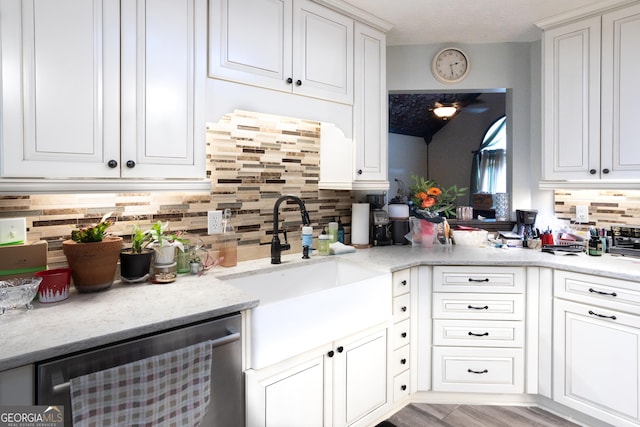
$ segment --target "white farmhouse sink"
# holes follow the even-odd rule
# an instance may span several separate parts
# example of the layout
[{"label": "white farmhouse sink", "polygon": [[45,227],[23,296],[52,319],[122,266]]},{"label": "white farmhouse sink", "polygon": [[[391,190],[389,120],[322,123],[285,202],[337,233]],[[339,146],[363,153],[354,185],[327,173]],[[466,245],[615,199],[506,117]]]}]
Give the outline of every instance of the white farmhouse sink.
[{"label": "white farmhouse sink", "polygon": [[391,319],[392,301],[391,274],[340,260],[329,260],[324,262],[298,264],[290,267],[284,265],[273,271],[233,276],[221,277],[225,282],[244,290],[260,299],[260,305],[251,310],[250,319],[249,342],[250,368],[258,369]]}]

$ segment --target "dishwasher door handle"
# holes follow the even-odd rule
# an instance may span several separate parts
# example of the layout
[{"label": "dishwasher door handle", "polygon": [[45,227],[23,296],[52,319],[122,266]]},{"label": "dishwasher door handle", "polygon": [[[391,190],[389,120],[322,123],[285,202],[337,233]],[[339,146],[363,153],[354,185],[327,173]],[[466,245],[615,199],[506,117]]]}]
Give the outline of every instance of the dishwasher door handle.
[{"label": "dishwasher door handle", "polygon": [[[240,339],[240,332],[236,332],[210,341],[212,348],[216,348],[238,340]],[[69,393],[70,389],[70,381],[52,385],[52,390],[53,394]]]}]

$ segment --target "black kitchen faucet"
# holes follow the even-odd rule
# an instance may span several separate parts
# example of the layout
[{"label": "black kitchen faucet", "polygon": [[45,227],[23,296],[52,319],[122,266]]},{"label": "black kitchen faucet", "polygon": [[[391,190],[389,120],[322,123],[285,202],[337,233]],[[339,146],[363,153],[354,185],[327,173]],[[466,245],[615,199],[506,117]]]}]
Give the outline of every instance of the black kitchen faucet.
[{"label": "black kitchen faucet", "polygon": [[281,195],[276,201],[274,205],[273,224],[274,224],[273,235],[271,243],[271,264],[281,264],[281,251],[288,250],[292,247],[287,241],[286,232],[284,229],[283,232],[285,242],[281,244],[279,237],[278,222],[279,224],[278,215],[279,205],[285,200],[291,200],[297,203],[300,207],[302,220],[303,225],[310,225],[310,219],[304,203],[300,198],[294,195]]}]

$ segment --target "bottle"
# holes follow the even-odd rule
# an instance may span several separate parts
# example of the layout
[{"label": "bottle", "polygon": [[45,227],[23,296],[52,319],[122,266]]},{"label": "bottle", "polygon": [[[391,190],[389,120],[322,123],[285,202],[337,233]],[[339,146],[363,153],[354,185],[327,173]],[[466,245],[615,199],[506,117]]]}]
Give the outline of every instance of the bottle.
[{"label": "bottle", "polygon": [[328,223],[329,235],[329,239],[330,243],[334,243],[338,241],[338,223],[333,221]]},{"label": "bottle", "polygon": [[230,209],[224,209],[223,216],[222,227],[223,233],[221,241],[221,246],[220,255],[223,259],[219,264],[224,267],[231,267],[237,265],[237,241],[234,229],[230,221],[231,215]]},{"label": "bottle", "polygon": [[329,255],[329,249],[330,239],[326,232],[324,226],[322,230],[322,231],[318,238],[318,254],[321,255]]},{"label": "bottle", "polygon": [[344,235],[344,227],[341,221],[340,216],[338,219],[338,242],[345,244]]},{"label": "bottle", "polygon": [[310,255],[312,254],[313,234],[313,227],[309,226],[303,226],[302,229],[302,245],[303,251],[305,246],[309,247],[308,248],[308,254]]},{"label": "bottle", "polygon": [[602,242],[599,236],[592,236],[588,244],[588,254],[592,256],[601,256],[602,254]]}]

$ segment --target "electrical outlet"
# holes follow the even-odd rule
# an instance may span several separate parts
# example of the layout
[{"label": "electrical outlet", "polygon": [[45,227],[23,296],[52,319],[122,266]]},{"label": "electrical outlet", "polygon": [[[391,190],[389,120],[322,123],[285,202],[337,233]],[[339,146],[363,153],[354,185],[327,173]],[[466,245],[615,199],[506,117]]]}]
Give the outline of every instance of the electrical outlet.
[{"label": "electrical outlet", "polygon": [[217,210],[215,211],[208,211],[207,215],[208,223],[208,233],[209,235],[222,233],[222,210]]},{"label": "electrical outlet", "polygon": [[585,224],[589,223],[589,215],[588,206],[576,206],[576,216],[575,221],[576,223]]},{"label": "electrical outlet", "polygon": [[24,243],[26,240],[26,218],[9,218],[5,219],[0,219],[0,245],[9,244],[15,244]]}]

